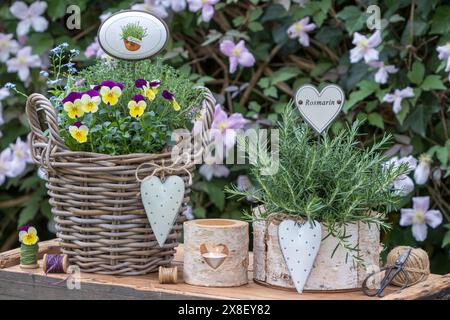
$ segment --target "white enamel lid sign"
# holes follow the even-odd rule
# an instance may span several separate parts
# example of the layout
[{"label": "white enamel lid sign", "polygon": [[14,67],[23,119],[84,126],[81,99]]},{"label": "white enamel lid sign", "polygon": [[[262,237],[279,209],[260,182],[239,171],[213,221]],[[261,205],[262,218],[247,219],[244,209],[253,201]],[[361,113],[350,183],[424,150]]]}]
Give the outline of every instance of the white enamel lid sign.
[{"label": "white enamel lid sign", "polygon": [[125,60],[140,60],[149,58],[159,53],[167,44],[169,37],[169,33],[167,25],[159,18],[147,12],[132,10],[118,12],[111,16],[104,21],[100,27],[98,33],[98,40],[101,47],[105,53],[115,58]]}]

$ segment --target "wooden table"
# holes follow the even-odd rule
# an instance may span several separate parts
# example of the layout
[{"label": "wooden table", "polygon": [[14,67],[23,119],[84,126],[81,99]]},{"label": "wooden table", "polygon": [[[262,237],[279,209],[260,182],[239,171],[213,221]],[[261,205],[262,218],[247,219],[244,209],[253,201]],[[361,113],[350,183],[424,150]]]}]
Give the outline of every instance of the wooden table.
[{"label": "wooden table", "polygon": [[[19,267],[19,249],[0,253],[0,299],[31,299],[35,298],[44,299],[149,299],[215,299],[282,300],[348,300],[379,299],[366,297],[362,292],[357,291],[341,293],[304,293],[300,295],[295,292],[265,287],[257,284],[250,280],[248,285],[231,288],[212,288],[192,286],[184,283],[182,277],[183,247],[179,246],[173,264],[179,266],[179,284],[159,284],[157,273],[141,276],[115,276],[81,273],[81,289],[68,289],[66,285],[53,285],[49,283],[66,278],[66,274],[51,274],[47,278],[41,269],[26,270]],[[450,274],[442,276],[438,275],[430,275],[426,281],[400,291],[396,288],[389,288],[390,293],[382,299],[450,299]],[[40,258],[45,253],[54,253],[59,252],[58,244],[55,240],[40,242]],[[252,279],[252,261],[250,257],[249,279]]]}]

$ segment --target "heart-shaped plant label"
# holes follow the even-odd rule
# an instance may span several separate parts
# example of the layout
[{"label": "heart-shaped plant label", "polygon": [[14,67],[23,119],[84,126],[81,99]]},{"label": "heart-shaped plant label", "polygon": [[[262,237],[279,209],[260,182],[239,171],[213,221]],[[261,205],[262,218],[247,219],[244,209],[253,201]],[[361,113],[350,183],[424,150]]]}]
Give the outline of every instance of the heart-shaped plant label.
[{"label": "heart-shaped plant label", "polygon": [[295,99],[296,104],[304,120],[310,124],[314,129],[314,130],[320,134],[330,125],[340,112],[344,103],[345,96],[341,88],[335,85],[328,85],[319,93],[315,87],[311,85],[304,85],[298,89]]},{"label": "heart-shaped plant label", "polygon": [[321,242],[321,225],[316,221],[307,221],[303,224],[289,219],[281,222],[278,228],[278,234],[280,247],[284,257],[287,266],[291,275],[292,280],[298,292],[302,293],[304,287],[313,266],[314,261],[318,253]]},{"label": "heart-shaped plant label", "polygon": [[202,256],[205,261],[211,268],[216,269],[222,265],[225,260],[228,256],[229,255],[229,251],[227,246],[223,244],[221,244],[214,246],[209,250],[206,244],[202,244],[200,247],[200,252]]},{"label": "heart-shaped plant label", "polygon": [[184,182],[182,178],[178,176],[170,176],[163,183],[158,176],[154,176],[143,180],[141,184],[141,196],[146,214],[149,220],[151,227],[160,246],[163,246],[175,222],[178,213],[182,204],[185,188]]}]

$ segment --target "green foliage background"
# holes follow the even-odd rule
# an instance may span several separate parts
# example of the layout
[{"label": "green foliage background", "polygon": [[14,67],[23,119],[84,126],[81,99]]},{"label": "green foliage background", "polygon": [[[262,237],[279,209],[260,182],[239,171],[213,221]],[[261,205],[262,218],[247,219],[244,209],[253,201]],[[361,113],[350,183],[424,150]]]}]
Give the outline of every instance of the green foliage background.
[{"label": "green foliage background", "polygon": [[[422,246],[431,256],[432,272],[445,273],[450,271],[449,254],[450,234],[449,211],[449,106],[450,97],[448,75],[443,71],[445,65],[437,58],[436,47],[450,41],[450,5],[447,1],[431,0],[404,0],[360,1],[337,0],[309,1],[303,8],[293,1],[288,11],[276,1],[252,0],[229,0],[220,2],[211,23],[202,23],[198,14],[185,10],[166,19],[172,34],[168,47],[162,54],[163,58],[198,84],[204,84],[217,93],[218,101],[230,112],[240,112],[262,127],[270,127],[278,120],[281,112],[297,87],[306,83],[318,85],[328,82],[337,83],[344,89],[347,99],[342,116],[333,124],[332,131],[356,119],[366,119],[364,145],[370,145],[374,137],[379,138],[386,132],[410,136],[414,157],[427,152],[433,159],[433,167],[441,167],[443,172],[440,183],[429,180],[425,186],[417,186],[414,192],[404,200],[403,207],[411,207],[411,196],[429,195],[433,206],[444,214],[444,223],[436,229],[430,229],[426,241],[422,243],[415,242],[410,227],[403,228],[398,225],[399,211],[388,216],[394,230],[382,236],[387,249],[397,245]],[[101,0],[47,0],[48,8],[45,15],[50,24],[45,33],[30,32],[25,44],[33,46],[33,53],[45,56],[50,48],[65,41],[82,52],[93,40],[100,23],[99,18],[101,14],[130,8],[134,1]],[[38,225],[42,239],[53,237],[50,233],[45,234],[46,224],[51,215],[43,182],[37,176],[31,165],[21,177],[7,180],[0,188],[0,251],[16,246],[17,226],[27,223]],[[383,31],[382,56],[401,70],[391,76],[387,85],[380,85],[374,82],[374,72],[364,63],[350,64],[348,51],[353,47],[351,34],[356,31],[365,34],[373,33],[366,28],[367,7],[373,4],[379,5],[386,27]],[[242,209],[250,205],[226,199],[224,187],[234,182],[238,174],[245,174],[247,167],[232,165],[230,177],[209,182],[197,176],[194,187],[193,204],[195,217],[242,218]],[[235,40],[244,39],[258,62],[253,68],[240,69],[234,74],[228,74],[228,59],[219,52],[218,45],[224,35],[233,36]],[[29,130],[24,113],[24,99],[17,95],[2,102],[10,117],[2,127],[3,136],[0,141],[2,150],[20,136],[25,137]],[[311,47],[301,47],[296,40],[289,40],[286,31],[291,24],[308,15],[319,28],[311,33]],[[415,97],[404,101],[402,111],[397,115],[392,112],[392,105],[380,102],[385,94],[409,85],[414,88]],[[14,33],[18,22],[8,11],[13,1],[7,0],[0,3],[0,32]],[[82,9],[82,30],[69,31],[65,26],[65,8],[74,3]],[[39,69],[34,69],[30,85],[20,89],[28,93],[46,91],[45,79],[39,78]],[[7,73],[5,64],[0,64],[0,86],[9,81],[18,83],[17,75]],[[93,64],[81,54],[77,68]],[[229,86],[241,88],[239,94],[234,98]]]}]

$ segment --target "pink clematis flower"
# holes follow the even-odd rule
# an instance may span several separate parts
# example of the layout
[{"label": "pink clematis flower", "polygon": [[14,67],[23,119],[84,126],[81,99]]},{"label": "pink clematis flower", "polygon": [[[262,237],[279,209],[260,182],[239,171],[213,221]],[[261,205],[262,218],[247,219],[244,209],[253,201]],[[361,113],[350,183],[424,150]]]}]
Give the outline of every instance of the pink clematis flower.
[{"label": "pink clematis flower", "polygon": [[449,72],[450,70],[450,42],[449,42],[442,46],[438,46],[436,49],[438,52],[439,53],[438,58],[441,60],[447,60],[446,67],[445,71]]},{"label": "pink clematis flower", "polygon": [[98,37],[95,37],[95,38],[94,42],[89,45],[86,49],[84,53],[87,58],[95,57],[98,58],[102,58],[104,54],[104,52],[100,46],[99,42],[98,41]]},{"label": "pink clematis flower", "polygon": [[236,70],[238,65],[245,67],[252,67],[255,63],[255,59],[254,57],[245,46],[245,42],[242,40],[237,44],[230,40],[224,40],[220,45],[220,49],[223,54],[229,57],[230,69],[229,68],[230,73],[234,73]]},{"label": "pink clematis flower", "polygon": [[382,84],[386,84],[389,77],[389,74],[393,74],[397,72],[398,72],[398,68],[397,68],[393,65],[385,65],[384,62],[380,61],[370,61],[368,64],[374,68],[378,69],[376,73],[375,74],[375,82]]},{"label": "pink clematis flower", "polygon": [[309,32],[313,31],[316,27],[317,26],[313,23],[309,23],[310,21],[310,16],[309,18],[308,16],[304,18],[295,23],[291,26],[289,27],[287,31],[288,35],[291,39],[298,38],[299,43],[303,46],[308,48],[309,44],[309,39],[308,32]]},{"label": "pink clematis flower", "polygon": [[415,169],[414,174],[414,179],[417,185],[424,185],[427,181],[430,175],[431,169],[431,163],[432,161],[430,157],[425,153],[419,157],[419,163]]},{"label": "pink clematis flower", "polygon": [[15,54],[20,46],[16,40],[13,40],[13,35],[11,34],[6,34],[0,33],[0,62],[6,62],[8,59],[11,53]]},{"label": "pink clematis flower", "polygon": [[388,160],[383,166],[383,168],[387,168],[391,166],[395,167],[399,167],[401,164],[406,163],[408,164],[408,169],[406,173],[398,177],[393,183],[393,189],[397,191],[399,195],[404,196],[408,195],[410,193],[414,190],[414,183],[412,179],[408,175],[412,170],[416,169],[417,165],[417,160],[412,156],[405,157],[399,158],[395,156]]},{"label": "pink clematis flower", "polygon": [[12,72],[17,72],[20,80],[24,82],[27,80],[30,75],[30,68],[36,68],[41,66],[41,61],[38,55],[32,55],[32,49],[29,45],[19,50],[16,57],[11,59],[6,62],[7,66],[7,71],[11,73]]},{"label": "pink clematis flower", "polygon": [[239,113],[234,113],[229,117],[220,105],[216,105],[215,110],[214,119],[211,127],[212,131],[211,132],[213,137],[216,141],[221,139],[224,141],[225,149],[229,150],[234,147],[236,140],[236,129],[242,129],[248,121]]},{"label": "pink clematis flower", "polygon": [[214,6],[216,4],[220,1],[218,0],[187,0],[187,1],[189,5],[189,10],[192,12],[198,12],[196,11],[202,10],[202,18],[204,22],[208,22],[211,20],[215,13]]},{"label": "pink clematis flower", "polygon": [[412,88],[410,87],[406,87],[405,89],[399,90],[401,89],[396,89],[393,94],[387,94],[383,97],[383,101],[386,102],[393,103],[393,111],[394,113],[398,113],[400,112],[402,108],[401,104],[403,99],[405,98],[409,98],[414,97],[414,93]]},{"label": "pink clematis flower", "polygon": [[429,210],[430,202],[430,198],[427,196],[423,197],[413,197],[413,209],[401,209],[401,217],[399,222],[400,226],[408,226],[412,225],[412,231],[414,238],[418,241],[424,241],[427,236],[427,225],[431,227],[431,228],[435,228],[441,224],[443,219],[441,212],[438,210]]},{"label": "pink clematis flower", "polygon": [[381,34],[378,29],[373,35],[368,38],[362,35],[357,32],[354,33],[353,38],[353,43],[356,47],[350,50],[350,59],[351,63],[356,63],[360,61],[363,57],[366,63],[371,61],[378,60],[379,56],[379,52],[374,48],[381,44]]},{"label": "pink clematis flower", "polygon": [[162,0],[161,2],[166,8],[170,8],[175,12],[180,12],[185,10],[186,6],[186,0]]},{"label": "pink clematis flower", "polygon": [[44,1],[37,1],[33,3],[29,6],[25,3],[21,1],[17,1],[9,8],[12,15],[21,20],[17,27],[17,34],[19,37],[28,34],[31,27],[37,32],[41,32],[45,31],[48,27],[48,21],[44,17],[40,16],[43,15],[47,8],[47,3]]},{"label": "pink clematis flower", "polygon": [[159,0],[143,0],[145,1],[141,4],[136,4],[131,7],[131,9],[136,10],[146,11],[152,13],[157,16],[163,19],[168,17],[168,14],[166,8],[161,4]]}]

